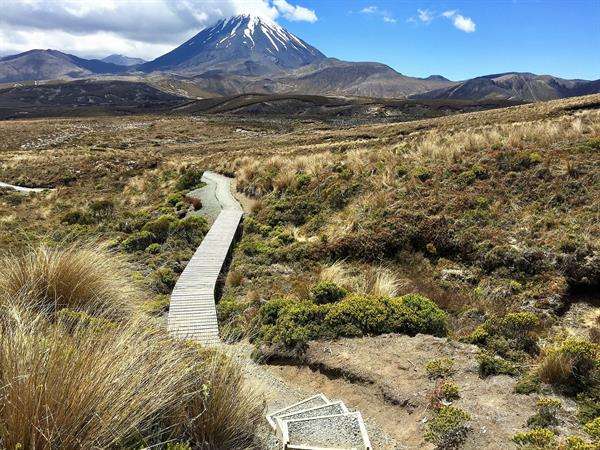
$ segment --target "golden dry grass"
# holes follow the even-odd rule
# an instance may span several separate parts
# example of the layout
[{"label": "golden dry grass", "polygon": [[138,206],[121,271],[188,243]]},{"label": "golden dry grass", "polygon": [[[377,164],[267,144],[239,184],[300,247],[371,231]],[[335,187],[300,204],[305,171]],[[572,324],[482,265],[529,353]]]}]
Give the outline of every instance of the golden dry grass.
[{"label": "golden dry grass", "polygon": [[139,300],[140,294],[126,275],[126,265],[122,258],[110,254],[99,245],[90,243],[79,243],[60,248],[43,245],[30,248],[24,253],[5,256],[0,262],[0,298],[8,299],[25,298],[47,311],[58,311],[64,308],[88,311],[94,313],[116,313],[122,316],[132,314]]},{"label": "golden dry grass", "polygon": [[[0,315],[0,426],[2,443],[5,448],[68,449],[139,447],[174,441],[187,442],[199,448],[212,449],[236,449],[252,446],[264,407],[262,399],[244,384],[241,371],[237,364],[222,354],[172,340],[163,328],[146,316],[137,312],[136,303],[129,303],[133,291],[121,273],[123,263],[117,257],[86,247],[49,248],[41,245],[20,257],[12,256],[1,262]],[[96,316],[73,312],[80,309]]]}]

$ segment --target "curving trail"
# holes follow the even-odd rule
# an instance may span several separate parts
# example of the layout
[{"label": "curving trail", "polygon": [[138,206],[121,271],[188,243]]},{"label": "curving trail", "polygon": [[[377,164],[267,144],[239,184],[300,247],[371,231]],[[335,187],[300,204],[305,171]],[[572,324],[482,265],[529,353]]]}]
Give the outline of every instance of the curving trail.
[{"label": "curving trail", "polygon": [[215,302],[215,292],[218,278],[223,268],[233,241],[236,236],[243,213],[241,206],[231,193],[230,187],[232,179],[207,170],[201,178],[209,187],[221,209],[207,234],[180,276],[172,292],[168,320],[168,328],[170,333],[177,337],[195,340],[204,344],[214,344],[219,342],[219,336]]}]

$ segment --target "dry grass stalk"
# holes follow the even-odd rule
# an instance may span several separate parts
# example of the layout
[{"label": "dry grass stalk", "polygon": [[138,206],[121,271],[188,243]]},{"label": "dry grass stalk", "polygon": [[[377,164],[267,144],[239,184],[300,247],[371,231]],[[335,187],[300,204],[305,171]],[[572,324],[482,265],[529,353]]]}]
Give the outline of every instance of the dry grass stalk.
[{"label": "dry grass stalk", "polygon": [[379,268],[375,269],[369,278],[368,284],[370,285],[369,289],[369,293],[374,296],[383,297],[394,297],[398,295],[400,283],[397,277],[390,270],[380,266]]},{"label": "dry grass stalk", "polygon": [[98,312],[106,311],[117,312],[121,314],[132,313],[140,296],[129,279],[123,275],[125,266],[124,260],[103,250],[96,245],[78,243],[62,248],[53,248],[43,245],[36,248],[31,248],[24,254],[7,256],[0,263],[0,293],[9,298],[26,298],[38,305],[43,305],[44,309],[55,311],[65,308]]}]

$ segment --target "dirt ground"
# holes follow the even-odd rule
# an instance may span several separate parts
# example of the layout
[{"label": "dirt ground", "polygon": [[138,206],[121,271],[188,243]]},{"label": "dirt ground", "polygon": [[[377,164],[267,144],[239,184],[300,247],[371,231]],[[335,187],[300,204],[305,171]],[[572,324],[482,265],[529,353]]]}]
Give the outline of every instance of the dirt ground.
[{"label": "dirt ground", "polygon": [[[428,378],[424,367],[429,360],[442,357],[454,359],[455,372],[451,379],[459,387],[461,398],[452,404],[471,414],[470,425],[472,429],[462,449],[511,449],[516,447],[510,440],[514,434],[525,429],[528,418],[535,414],[536,395],[522,395],[513,393],[517,378],[501,375],[483,379],[479,377],[476,358],[477,347],[426,335],[412,337],[400,335],[385,335],[376,337],[312,342],[306,356],[306,365],[274,364],[259,366],[287,385],[311,393],[322,392],[331,399],[342,399],[350,408],[361,411],[370,429],[374,449],[433,449],[433,445],[424,441],[427,423],[434,413],[429,407],[429,399],[436,382]],[[558,429],[562,436],[576,433],[575,403],[562,397],[564,413],[560,417],[562,424]]]}]

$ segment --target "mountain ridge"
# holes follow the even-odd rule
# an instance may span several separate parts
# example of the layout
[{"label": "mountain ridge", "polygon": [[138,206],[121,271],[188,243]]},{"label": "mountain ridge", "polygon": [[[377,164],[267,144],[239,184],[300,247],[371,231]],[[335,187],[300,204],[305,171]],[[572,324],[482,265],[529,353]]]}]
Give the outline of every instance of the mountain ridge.
[{"label": "mountain ridge", "polygon": [[138,63],[143,60],[116,54],[110,55],[102,60],[82,58],[55,50],[32,50],[0,59],[0,83],[18,82],[32,80],[77,79],[100,76],[133,76],[151,83],[157,78],[163,78],[165,85],[183,82],[199,95],[231,95],[255,92],[266,94],[293,93],[301,94],[428,99],[539,101],[600,92],[600,81],[569,80],[549,75],[538,75],[527,72],[509,72],[484,75],[457,83],[438,74],[422,78],[407,76],[380,62],[350,62],[328,57],[319,50],[270,19],[248,14],[221,19],[170,51],[151,61]]},{"label": "mountain ridge", "polygon": [[528,72],[504,72],[506,73],[491,74],[478,77],[461,82],[453,86],[442,88],[419,94],[413,94],[410,98],[421,99],[433,99],[478,100],[495,99],[533,101],[542,101],[576,96],[600,92],[600,80],[565,79],[549,75],[539,75]]}]

